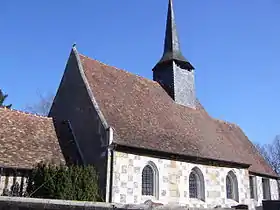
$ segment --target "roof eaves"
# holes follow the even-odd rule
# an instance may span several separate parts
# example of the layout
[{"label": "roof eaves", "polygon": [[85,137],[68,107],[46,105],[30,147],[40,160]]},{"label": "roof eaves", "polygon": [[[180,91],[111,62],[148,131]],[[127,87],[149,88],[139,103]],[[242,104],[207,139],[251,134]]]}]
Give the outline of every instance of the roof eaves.
[{"label": "roof eaves", "polygon": [[252,165],[248,163],[242,163],[231,161],[214,159],[212,158],[208,158],[195,156],[177,153],[173,153],[160,151],[155,149],[141,148],[130,146],[125,145],[114,142],[114,146],[113,148],[117,151],[121,151],[134,152],[139,154],[146,155],[157,156],[155,157],[166,159],[166,158],[181,161],[186,161],[191,162],[193,161],[197,163],[200,162],[209,165],[231,166],[234,165],[234,166],[238,166],[240,168],[245,168],[247,169]]},{"label": "roof eaves", "polygon": [[249,170],[249,174],[262,177],[275,179],[280,180],[280,176],[278,175],[274,175],[261,173],[252,171]]},{"label": "roof eaves", "polygon": [[35,167],[23,167],[9,166],[1,164],[0,167],[0,171],[1,169],[8,170],[23,171],[31,170]]}]

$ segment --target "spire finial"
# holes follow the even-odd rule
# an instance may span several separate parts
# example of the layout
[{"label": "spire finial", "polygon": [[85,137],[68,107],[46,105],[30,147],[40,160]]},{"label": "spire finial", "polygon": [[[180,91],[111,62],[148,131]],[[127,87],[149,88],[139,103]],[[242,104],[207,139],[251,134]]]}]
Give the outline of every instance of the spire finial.
[{"label": "spire finial", "polygon": [[166,25],[165,39],[164,46],[164,50],[163,55],[159,63],[161,63],[172,60],[184,63],[186,67],[190,70],[194,69],[194,68],[189,62],[182,54],[181,52],[179,40],[175,21],[175,17],[174,13],[173,2],[172,0],[169,0],[167,16]]},{"label": "spire finial", "polygon": [[175,20],[173,5],[173,4],[172,0],[169,0],[168,10],[166,26],[165,43],[164,48],[164,52],[180,52],[180,46],[177,31]]}]

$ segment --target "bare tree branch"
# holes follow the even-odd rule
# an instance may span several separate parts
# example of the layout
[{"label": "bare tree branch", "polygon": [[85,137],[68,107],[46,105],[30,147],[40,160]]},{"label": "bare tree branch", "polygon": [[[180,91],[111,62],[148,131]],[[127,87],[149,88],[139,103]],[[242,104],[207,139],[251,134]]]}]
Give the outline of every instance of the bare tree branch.
[{"label": "bare tree branch", "polygon": [[[279,175],[280,175],[280,136],[278,135],[277,135],[274,140],[271,144],[259,145],[261,144],[255,144],[256,147],[261,154],[264,158],[271,166],[274,171]],[[280,182],[278,179],[278,188],[279,198],[280,196]]]},{"label": "bare tree branch", "polygon": [[280,137],[279,135],[275,137],[274,141],[270,144],[263,144],[265,145],[255,144],[255,145],[258,150],[264,158],[271,166],[274,171],[278,174],[280,175]]},{"label": "bare tree branch", "polygon": [[39,99],[37,103],[32,105],[28,105],[25,110],[31,113],[40,115],[45,116],[47,116],[49,112],[54,98],[54,94],[49,94],[51,93],[44,95],[43,94],[39,94]]}]

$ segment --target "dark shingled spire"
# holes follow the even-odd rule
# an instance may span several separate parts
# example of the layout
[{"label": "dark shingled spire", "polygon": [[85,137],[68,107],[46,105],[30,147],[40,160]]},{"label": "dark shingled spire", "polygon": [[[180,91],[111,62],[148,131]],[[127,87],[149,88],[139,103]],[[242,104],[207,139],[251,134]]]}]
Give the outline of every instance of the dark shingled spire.
[{"label": "dark shingled spire", "polygon": [[184,67],[186,67],[183,69],[191,70],[195,69],[194,68],[190,63],[182,54],[180,49],[180,45],[177,32],[174,14],[173,8],[173,4],[172,0],[169,0],[168,10],[166,26],[165,40],[164,49],[163,55],[161,59],[157,64],[156,66],[163,63],[170,61],[174,61]]}]

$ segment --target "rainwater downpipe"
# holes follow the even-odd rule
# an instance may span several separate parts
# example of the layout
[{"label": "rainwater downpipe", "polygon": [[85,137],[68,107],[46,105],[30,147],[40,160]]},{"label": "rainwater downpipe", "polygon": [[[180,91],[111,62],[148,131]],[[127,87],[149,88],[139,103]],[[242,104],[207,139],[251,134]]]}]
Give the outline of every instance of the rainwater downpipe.
[{"label": "rainwater downpipe", "polygon": [[110,169],[108,170],[110,170],[109,179],[109,203],[113,202],[112,201],[112,197],[113,191],[112,193],[113,185],[113,173],[114,167],[113,169],[114,157],[114,149],[112,145],[113,141],[113,130],[110,126],[108,130],[109,134],[109,142],[108,149],[110,160],[109,165]]}]

